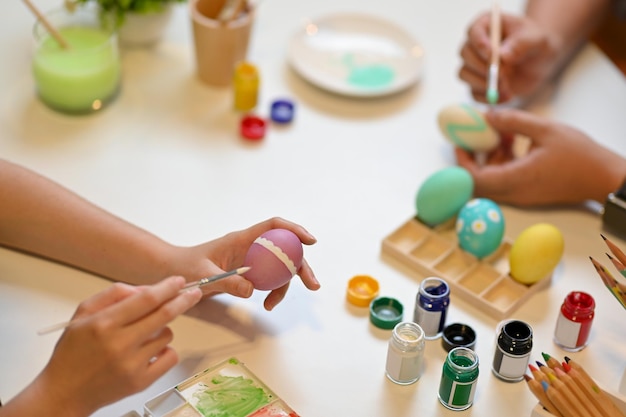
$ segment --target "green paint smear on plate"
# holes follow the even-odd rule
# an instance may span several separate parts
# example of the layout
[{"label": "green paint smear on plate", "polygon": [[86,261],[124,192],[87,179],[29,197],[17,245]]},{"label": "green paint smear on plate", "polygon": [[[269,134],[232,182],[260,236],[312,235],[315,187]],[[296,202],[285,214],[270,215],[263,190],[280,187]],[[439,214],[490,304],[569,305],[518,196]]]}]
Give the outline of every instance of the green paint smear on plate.
[{"label": "green paint smear on plate", "polygon": [[350,71],[347,79],[348,83],[361,88],[380,88],[391,84],[395,76],[394,70],[391,66],[383,64],[376,64],[362,65],[354,63],[355,59],[354,54],[345,54],[342,60],[344,65],[346,65]]},{"label": "green paint smear on plate", "polygon": [[243,377],[215,376],[211,381],[213,386],[204,391],[193,393],[197,400],[195,407],[204,417],[245,417],[260,407],[269,403],[271,398],[263,389],[255,385],[254,381]]},{"label": "green paint smear on plate", "polygon": [[380,65],[361,66],[361,67],[352,68],[348,77],[348,82],[353,85],[366,88],[380,88],[389,85],[393,80],[395,74],[391,67],[384,65]]}]

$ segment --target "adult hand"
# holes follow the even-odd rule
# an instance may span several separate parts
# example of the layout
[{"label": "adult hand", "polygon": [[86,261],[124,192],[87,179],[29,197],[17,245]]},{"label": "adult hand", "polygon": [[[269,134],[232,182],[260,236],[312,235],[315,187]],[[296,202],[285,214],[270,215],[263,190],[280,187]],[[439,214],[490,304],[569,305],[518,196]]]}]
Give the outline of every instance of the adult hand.
[{"label": "adult hand", "polygon": [[[316,242],[316,238],[300,225],[278,217],[274,217],[242,230],[229,233],[222,237],[190,248],[179,248],[173,258],[175,273],[184,275],[188,280],[196,280],[211,275],[238,268],[242,266],[248,250],[256,238],[269,230],[279,228],[290,230],[297,235],[302,243],[309,246]],[[240,275],[235,275],[204,287],[203,290],[207,295],[225,292],[235,296],[246,298],[251,296],[254,290],[253,284]],[[319,289],[320,285],[305,258],[297,273],[306,287],[311,290]],[[264,306],[268,311],[273,309],[284,297],[289,287],[289,282],[283,286],[270,292],[264,302]],[[189,271],[184,274],[180,271]]]},{"label": "adult hand", "polygon": [[618,188],[626,176],[626,160],[598,143],[579,130],[520,110],[504,109],[486,114],[488,122],[505,137],[509,137],[520,134],[530,139],[531,145],[527,154],[516,159],[505,145],[489,155],[486,165],[478,167],[470,153],[458,148],[455,150],[458,164],[470,171],[475,183],[475,196],[488,198],[501,203],[523,206],[531,206],[580,203],[586,200],[604,201],[607,195]]},{"label": "adult hand", "polygon": [[[553,35],[544,30],[532,20],[526,17],[515,16],[503,13],[501,17],[502,39],[500,48],[499,91],[499,102],[507,102],[516,97],[523,98],[529,98],[538,91],[540,87],[546,84],[554,74],[559,63],[557,58],[559,46],[559,40]],[[488,74],[492,51],[490,39],[490,12],[481,15],[468,27],[467,38],[461,49],[462,66],[459,72],[459,77],[468,84],[475,100],[486,103],[486,95]]]},{"label": "adult hand", "polygon": [[177,354],[169,345],[173,337],[172,331],[167,327],[168,323],[197,303],[202,295],[199,288],[178,293],[186,282],[183,277],[170,277],[152,286],[136,287],[118,283],[81,303],[76,311],[73,322],[65,331],[57,343],[50,361],[32,385],[33,389],[57,406],[62,407],[62,414],[68,416],[87,416],[103,406],[145,389],[178,362]]}]

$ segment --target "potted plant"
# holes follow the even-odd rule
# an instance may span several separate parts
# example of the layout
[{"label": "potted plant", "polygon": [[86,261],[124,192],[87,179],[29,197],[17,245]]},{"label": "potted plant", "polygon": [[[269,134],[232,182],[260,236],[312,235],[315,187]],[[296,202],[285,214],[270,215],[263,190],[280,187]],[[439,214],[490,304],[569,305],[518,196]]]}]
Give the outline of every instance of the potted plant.
[{"label": "potted plant", "polygon": [[157,42],[161,37],[170,19],[172,11],[172,7],[174,3],[181,3],[186,0],[65,0],[66,6],[73,7],[83,4],[94,3],[99,7],[102,12],[113,14],[118,30],[118,37],[121,45],[126,46],[150,46]]}]

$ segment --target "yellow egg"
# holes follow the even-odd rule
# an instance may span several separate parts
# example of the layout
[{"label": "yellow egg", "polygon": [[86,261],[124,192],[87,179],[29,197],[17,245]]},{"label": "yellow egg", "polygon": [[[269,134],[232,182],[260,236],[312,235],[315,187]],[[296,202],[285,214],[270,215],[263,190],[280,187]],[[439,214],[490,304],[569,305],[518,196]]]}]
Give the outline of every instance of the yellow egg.
[{"label": "yellow egg", "polygon": [[514,242],[509,253],[510,274],[517,281],[524,284],[532,284],[550,275],[559,262],[562,256],[564,248],[564,240],[560,230],[551,224],[543,223],[539,223],[525,229],[517,238]]}]

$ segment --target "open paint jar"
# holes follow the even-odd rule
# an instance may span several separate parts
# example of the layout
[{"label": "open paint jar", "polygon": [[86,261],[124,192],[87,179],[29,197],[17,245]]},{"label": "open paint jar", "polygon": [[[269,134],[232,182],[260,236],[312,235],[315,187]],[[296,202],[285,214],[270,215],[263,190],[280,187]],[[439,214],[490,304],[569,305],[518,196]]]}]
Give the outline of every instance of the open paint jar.
[{"label": "open paint jar", "polygon": [[72,114],[82,114],[95,112],[103,108],[114,99],[119,90],[121,81],[121,64],[113,21],[108,19],[106,15],[100,13],[98,8],[87,6],[81,6],[72,11],[60,8],[48,13],[46,17],[67,43],[67,47],[63,47],[46,29],[41,23],[37,22],[34,28],[35,49],[32,66],[37,92],[41,100],[49,107],[60,112]]}]

